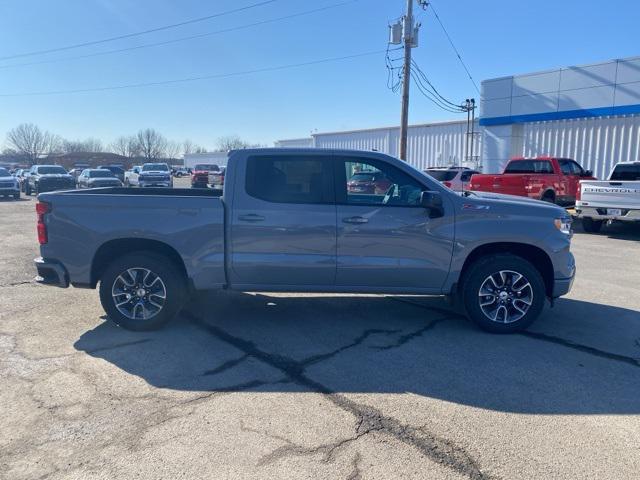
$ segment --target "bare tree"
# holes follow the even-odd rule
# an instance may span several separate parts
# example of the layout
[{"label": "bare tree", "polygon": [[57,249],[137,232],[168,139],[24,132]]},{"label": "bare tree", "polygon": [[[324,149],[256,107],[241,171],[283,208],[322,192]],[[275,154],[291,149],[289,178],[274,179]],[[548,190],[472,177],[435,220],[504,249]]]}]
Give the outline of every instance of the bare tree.
[{"label": "bare tree", "polygon": [[242,139],[236,135],[231,135],[227,136],[219,137],[217,141],[217,145],[220,151],[228,151],[232,150],[241,149],[261,147],[261,145],[257,144],[252,144]]},{"label": "bare tree", "polygon": [[165,150],[164,152],[166,157],[169,159],[176,159],[179,155],[181,151],[181,146],[179,143],[172,141],[167,141],[166,143]]},{"label": "bare tree", "polygon": [[182,150],[183,156],[188,154],[197,153],[205,153],[207,152],[206,148],[205,148],[194,143],[189,139],[187,139],[183,142],[182,146]]},{"label": "bare tree", "polygon": [[166,150],[167,142],[164,136],[155,130],[147,128],[149,129],[140,130],[137,135],[137,141],[139,145],[141,155],[148,160],[155,160],[161,157]]},{"label": "bare tree", "polygon": [[40,156],[46,154],[52,153],[58,150],[60,139],[55,135],[47,131],[43,131],[37,126],[33,124],[21,124],[8,132],[7,137],[7,142],[10,148],[14,150],[18,153],[25,156],[31,165],[37,163]]},{"label": "bare tree", "polygon": [[82,141],[78,140],[73,141],[65,140],[62,141],[62,150],[64,153],[83,152],[101,152],[103,148],[102,143],[100,139],[90,137]]},{"label": "bare tree", "polygon": [[117,138],[110,144],[109,149],[114,153],[131,158],[136,157],[140,155],[140,145],[139,147],[137,136],[121,136]]}]

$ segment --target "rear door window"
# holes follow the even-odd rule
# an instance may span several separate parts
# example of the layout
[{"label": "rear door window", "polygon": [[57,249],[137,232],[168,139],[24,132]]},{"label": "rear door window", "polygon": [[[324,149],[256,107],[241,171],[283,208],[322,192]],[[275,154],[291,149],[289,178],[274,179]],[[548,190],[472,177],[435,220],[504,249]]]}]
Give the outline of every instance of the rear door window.
[{"label": "rear door window", "polygon": [[257,156],[248,158],[246,177],[246,191],[252,197],[275,203],[334,203],[333,184],[333,169],[331,157],[311,155],[305,156],[285,155],[275,156]]}]

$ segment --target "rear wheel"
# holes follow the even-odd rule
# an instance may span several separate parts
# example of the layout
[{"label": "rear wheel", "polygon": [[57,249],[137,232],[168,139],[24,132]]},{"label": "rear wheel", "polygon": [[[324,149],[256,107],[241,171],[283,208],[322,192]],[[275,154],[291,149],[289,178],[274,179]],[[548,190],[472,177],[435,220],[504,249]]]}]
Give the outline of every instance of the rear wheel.
[{"label": "rear wheel", "polygon": [[145,252],[139,252],[126,255],[115,260],[107,268],[100,279],[100,301],[110,320],[127,330],[142,331],[159,329],[175,317],[182,307],[185,298],[186,290],[184,275],[169,259],[163,256]]},{"label": "rear wheel", "polygon": [[463,304],[468,315],[478,326],[484,330],[496,333],[513,333],[525,329],[539,316],[544,306],[546,295],[544,281],[539,271],[527,260],[511,254],[497,254],[480,259],[473,264],[466,273],[462,285]]},{"label": "rear wheel", "polygon": [[552,192],[545,192],[541,200],[550,203],[555,203],[555,194]]},{"label": "rear wheel", "polygon": [[590,233],[596,233],[600,232],[603,224],[603,220],[595,220],[585,216],[582,220],[582,225],[585,232]]}]

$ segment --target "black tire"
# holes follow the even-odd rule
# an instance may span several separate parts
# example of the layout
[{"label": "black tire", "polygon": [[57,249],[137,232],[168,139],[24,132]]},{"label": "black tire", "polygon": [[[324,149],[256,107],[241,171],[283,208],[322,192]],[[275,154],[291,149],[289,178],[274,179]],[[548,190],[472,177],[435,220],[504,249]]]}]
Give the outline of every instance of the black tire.
[{"label": "black tire", "polygon": [[25,195],[30,196],[31,194],[31,188],[29,183],[28,182],[25,186]]},{"label": "black tire", "polygon": [[595,220],[591,218],[587,217],[583,217],[582,222],[583,230],[588,233],[596,233],[600,232],[603,224],[603,220]]},{"label": "black tire", "polygon": [[[520,257],[509,254],[495,254],[480,259],[473,263],[465,273],[461,286],[462,300],[468,317],[483,330],[494,333],[514,333],[526,329],[532,322],[538,318],[544,307],[546,295],[545,285],[541,274],[531,263]],[[516,298],[517,293],[507,284],[505,299],[501,300],[503,293],[497,289],[495,294],[487,296],[480,296],[481,291],[490,276],[496,275],[499,280],[501,271],[512,272],[522,275],[524,279],[512,283],[519,288],[527,281],[529,287],[523,289],[527,298]],[[500,314],[496,313],[497,320],[491,319],[483,310],[481,303],[491,297],[495,300],[484,308],[488,310],[495,306],[497,312],[506,312]],[[524,315],[509,322],[505,321],[510,312],[514,313],[514,317],[521,315],[516,308],[525,311]],[[530,304],[527,308],[525,302],[531,292]],[[516,276],[509,274],[504,274],[512,279]]]},{"label": "black tire", "polygon": [[555,194],[552,192],[545,192],[541,199],[542,201],[555,204]]},{"label": "black tire", "polygon": [[20,193],[17,193],[13,194],[14,201],[15,200],[20,200]]},{"label": "black tire", "polygon": [[[139,331],[157,330],[173,319],[179,313],[186,297],[186,281],[183,274],[177,266],[167,257],[149,252],[135,252],[118,258],[108,265],[100,279],[99,291],[101,303],[109,319],[119,326],[128,330]],[[139,318],[132,318],[122,313],[116,304],[112,291],[119,291],[117,285],[123,284],[117,279],[129,269],[148,270],[158,277],[163,285],[165,297],[162,307],[158,312],[146,319]],[[129,303],[121,308],[127,309],[129,305],[144,301],[135,295]],[[119,295],[125,295],[115,298],[125,300],[127,294],[121,293]],[[135,287],[130,289],[131,293],[135,291]],[[136,316],[136,309],[134,308],[134,317]],[[143,285],[138,281],[139,286]]]}]

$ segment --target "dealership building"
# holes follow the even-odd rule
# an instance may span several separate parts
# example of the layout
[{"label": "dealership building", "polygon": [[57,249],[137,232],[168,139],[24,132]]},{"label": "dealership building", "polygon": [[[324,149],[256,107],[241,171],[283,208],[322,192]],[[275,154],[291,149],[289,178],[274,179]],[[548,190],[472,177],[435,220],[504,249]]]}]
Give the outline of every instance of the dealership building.
[{"label": "dealership building", "polygon": [[[600,178],[606,178],[615,163],[622,161],[640,161],[640,56],[587,65],[558,68],[546,71],[489,79],[482,82],[479,118],[471,129],[466,120],[413,125],[409,128],[407,161],[418,168],[433,166],[462,165],[472,167],[481,167],[487,173],[499,172],[509,159],[515,156],[532,156],[547,155],[573,158]],[[314,134],[310,137],[277,141],[275,146],[288,147],[346,148],[353,149],[376,150],[397,156],[399,149],[399,127],[379,128]]]}]

